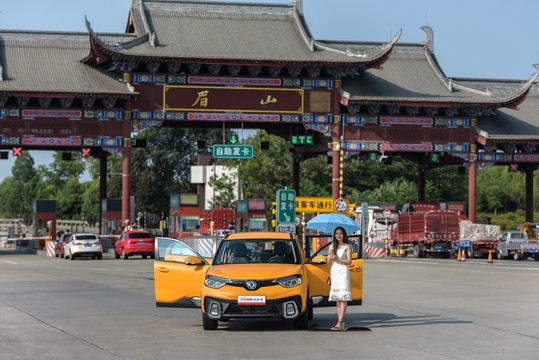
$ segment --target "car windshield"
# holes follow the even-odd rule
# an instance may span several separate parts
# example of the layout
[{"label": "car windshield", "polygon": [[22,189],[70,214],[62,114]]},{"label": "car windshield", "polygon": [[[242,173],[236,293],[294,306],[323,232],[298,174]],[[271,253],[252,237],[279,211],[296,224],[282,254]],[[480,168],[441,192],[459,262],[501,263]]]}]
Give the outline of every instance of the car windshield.
[{"label": "car windshield", "polygon": [[129,236],[130,239],[150,238],[151,238],[151,235],[149,233],[143,232],[139,232],[141,233],[130,233]]},{"label": "car windshield", "polygon": [[76,239],[79,240],[97,240],[97,237],[94,235],[76,235]]},{"label": "car windshield", "polygon": [[239,239],[237,240],[223,240],[214,258],[213,265],[229,264],[266,263],[288,263],[297,264],[301,263],[300,254],[296,244],[292,239]]}]

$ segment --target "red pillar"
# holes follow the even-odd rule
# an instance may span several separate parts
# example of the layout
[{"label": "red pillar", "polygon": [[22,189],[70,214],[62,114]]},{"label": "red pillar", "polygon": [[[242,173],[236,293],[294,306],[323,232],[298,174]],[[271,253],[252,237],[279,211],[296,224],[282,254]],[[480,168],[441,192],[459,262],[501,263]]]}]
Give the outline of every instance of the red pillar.
[{"label": "red pillar", "polygon": [[468,200],[468,212],[469,218],[472,223],[476,223],[476,203],[477,169],[477,165],[476,158],[477,154],[475,152],[475,145],[472,145],[473,150],[470,154],[469,169]]},{"label": "red pillar", "polygon": [[102,205],[103,199],[107,199],[107,162],[108,152],[104,152],[100,158],[100,189],[99,194],[100,192],[99,205],[99,234],[107,234],[106,227],[106,223],[104,227],[104,232],[102,232],[102,211],[103,213]]},{"label": "red pillar", "polygon": [[534,168],[526,168],[526,194],[525,192],[526,200],[526,222],[533,222],[533,176]]},{"label": "red pillar", "polygon": [[342,131],[342,127],[340,123],[340,117],[336,116],[335,118],[333,136],[332,164],[332,195],[333,199],[339,199],[340,187],[340,148],[341,144],[340,142]]},{"label": "red pillar", "polygon": [[425,202],[425,171],[421,163],[419,163],[418,168],[418,173],[417,184],[418,194],[417,201],[420,202]]},{"label": "red pillar", "polygon": [[296,153],[293,153],[292,160],[292,187],[295,191],[296,192],[296,196],[300,196],[300,161],[301,155]]},{"label": "red pillar", "polygon": [[[131,126],[130,111],[125,112],[123,135],[124,135],[124,141],[122,171],[122,225],[126,219],[129,219],[130,207],[130,181],[131,143]],[[131,222],[135,219],[130,219]]]}]

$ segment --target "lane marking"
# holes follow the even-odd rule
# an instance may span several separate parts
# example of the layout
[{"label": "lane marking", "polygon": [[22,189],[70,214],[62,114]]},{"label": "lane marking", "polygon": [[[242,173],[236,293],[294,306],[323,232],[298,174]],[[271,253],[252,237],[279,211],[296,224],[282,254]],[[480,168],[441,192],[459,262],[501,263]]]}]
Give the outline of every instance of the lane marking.
[{"label": "lane marking", "polygon": [[6,260],[2,260],[2,261],[10,264],[19,265],[18,263]]}]

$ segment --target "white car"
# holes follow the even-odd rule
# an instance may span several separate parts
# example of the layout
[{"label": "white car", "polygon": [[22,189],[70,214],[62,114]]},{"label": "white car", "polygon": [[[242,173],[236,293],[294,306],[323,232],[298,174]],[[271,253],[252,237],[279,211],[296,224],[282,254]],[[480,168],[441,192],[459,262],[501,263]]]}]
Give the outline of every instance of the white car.
[{"label": "white car", "polygon": [[64,258],[73,260],[77,257],[89,257],[93,258],[102,259],[102,246],[101,242],[96,235],[87,233],[79,233],[77,234],[73,234],[69,242],[65,245],[64,250]]}]

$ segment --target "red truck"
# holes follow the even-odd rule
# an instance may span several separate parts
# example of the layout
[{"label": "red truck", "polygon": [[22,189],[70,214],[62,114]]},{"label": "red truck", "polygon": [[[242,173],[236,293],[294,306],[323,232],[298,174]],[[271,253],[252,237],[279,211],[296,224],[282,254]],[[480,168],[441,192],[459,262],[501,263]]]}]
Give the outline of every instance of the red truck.
[{"label": "red truck", "polygon": [[210,210],[205,210],[200,213],[200,232],[201,234],[214,236],[219,233],[225,233],[234,229],[235,223],[235,219],[236,213],[234,209],[228,208],[218,208]]},{"label": "red truck", "polygon": [[[432,255],[435,254],[445,257],[450,257],[452,250],[452,243],[459,239],[460,231],[459,223],[460,219],[460,212],[451,210],[439,210],[439,203],[414,203],[408,207],[409,211],[399,214],[397,221],[397,225],[392,242],[392,246],[405,250],[407,252],[412,252],[416,258],[424,257],[428,254]],[[423,211],[418,211],[421,209],[430,209]],[[411,213],[411,209],[416,210]]]}]

